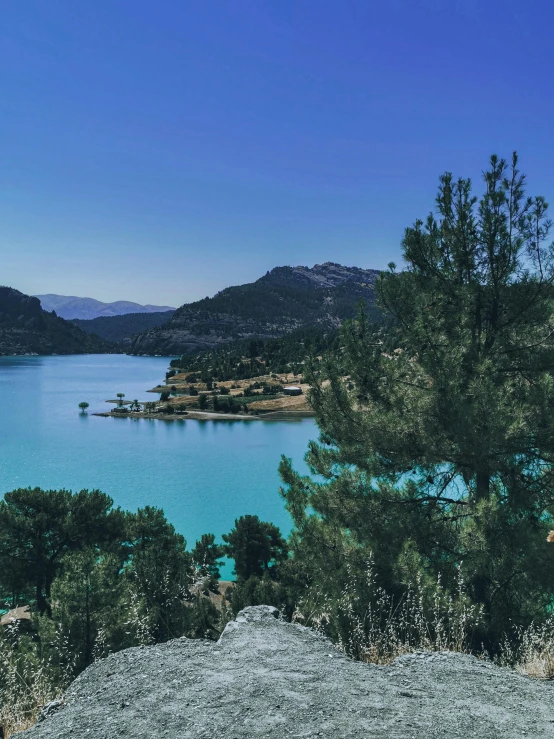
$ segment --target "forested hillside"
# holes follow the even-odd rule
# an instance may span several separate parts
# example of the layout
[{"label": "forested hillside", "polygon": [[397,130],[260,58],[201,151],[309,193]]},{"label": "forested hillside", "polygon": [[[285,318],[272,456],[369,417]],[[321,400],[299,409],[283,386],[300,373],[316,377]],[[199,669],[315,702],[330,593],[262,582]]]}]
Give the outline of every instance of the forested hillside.
[{"label": "forested hillside", "polygon": [[338,355],[340,346],[340,335],[337,329],[326,330],[318,328],[296,329],[283,337],[268,339],[255,339],[236,342],[211,350],[186,355],[171,361],[171,366],[184,372],[194,372],[204,382],[209,380],[222,381],[251,378],[268,373],[291,373],[295,375],[301,374],[305,361],[317,356]]},{"label": "forested hillside", "polygon": [[116,351],[115,346],[98,337],[84,332],[72,323],[42,309],[39,299],[29,296],[9,287],[0,287],[0,355],[24,354],[28,353],[45,354],[62,354],[99,353]]},{"label": "forested hillside", "polygon": [[346,319],[354,317],[361,300],[374,313],[374,285],[379,271],[345,267],[330,262],[312,267],[277,267],[255,282],[227,288],[214,296],[180,307],[167,323],[137,336],[132,343],[131,352],[139,354],[185,354],[204,349],[211,349],[225,343],[245,339],[277,337],[302,327],[336,328]]},{"label": "forested hillside", "polygon": [[165,323],[173,316],[174,310],[161,312],[141,313],[129,313],[124,315],[110,316],[102,316],[89,320],[75,319],[71,321],[85,332],[97,335],[109,341],[117,343],[129,344],[133,336]]}]

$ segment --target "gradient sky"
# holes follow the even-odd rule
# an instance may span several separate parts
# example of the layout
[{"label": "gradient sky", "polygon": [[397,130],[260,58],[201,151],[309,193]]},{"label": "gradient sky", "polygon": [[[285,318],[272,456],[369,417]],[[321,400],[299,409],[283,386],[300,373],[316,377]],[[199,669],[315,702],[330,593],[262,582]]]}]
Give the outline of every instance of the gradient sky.
[{"label": "gradient sky", "polygon": [[4,0],[0,7],[0,237],[1,281],[28,293],[55,293],[178,305],[211,294],[228,285],[252,281],[276,265],[336,262],[378,269],[399,258],[403,229],[432,208],[438,177],[445,170],[478,179],[492,151],[508,157],[517,148],[531,191],[554,202],[554,111],[552,41],[554,6],[545,0],[217,0]]}]

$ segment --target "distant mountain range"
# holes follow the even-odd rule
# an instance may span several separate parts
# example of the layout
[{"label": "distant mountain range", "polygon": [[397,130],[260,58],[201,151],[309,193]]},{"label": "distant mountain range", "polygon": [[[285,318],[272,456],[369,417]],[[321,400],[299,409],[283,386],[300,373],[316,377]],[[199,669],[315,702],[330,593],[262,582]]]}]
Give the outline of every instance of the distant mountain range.
[{"label": "distant mountain range", "polygon": [[0,287],[0,355],[43,354],[62,354],[101,353],[117,351],[117,347],[94,335],[83,332],[75,325],[42,309],[40,301],[35,297],[29,296],[9,287]]},{"label": "distant mountain range", "polygon": [[164,306],[141,305],[124,301],[105,303],[89,298],[53,295],[29,296],[9,287],[0,287],[0,354],[61,354],[114,352],[123,347],[132,354],[182,355],[213,348],[239,340],[275,338],[303,328],[336,328],[345,320],[355,316],[361,301],[370,313],[377,317],[378,311],[374,303],[374,286],[380,272],[328,262],[314,267],[276,267],[255,282],[226,288],[213,297],[186,304],[177,309]]},{"label": "distant mountain range", "polygon": [[238,340],[277,337],[303,327],[337,327],[345,320],[355,316],[361,300],[371,313],[377,313],[374,303],[374,284],[380,272],[328,262],[311,268],[303,266],[275,268],[255,282],[227,288],[212,297],[181,306],[166,323],[143,332],[132,339],[130,351],[135,354],[181,355],[201,350],[209,350],[223,344]]},{"label": "distant mountain range", "polygon": [[89,320],[101,317],[119,316],[132,313],[154,313],[172,311],[176,309],[168,306],[142,305],[127,301],[117,301],[109,303],[105,303],[92,298],[51,294],[33,296],[39,299],[43,309],[48,312],[55,311],[58,316],[67,320],[74,319]]}]

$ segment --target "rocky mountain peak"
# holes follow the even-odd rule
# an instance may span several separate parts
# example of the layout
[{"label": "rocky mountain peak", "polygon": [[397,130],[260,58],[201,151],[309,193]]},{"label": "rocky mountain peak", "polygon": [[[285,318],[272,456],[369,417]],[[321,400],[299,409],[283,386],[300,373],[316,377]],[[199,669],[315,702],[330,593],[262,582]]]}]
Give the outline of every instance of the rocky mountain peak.
[{"label": "rocky mountain peak", "polygon": [[356,267],[347,267],[331,261],[309,267],[300,265],[293,267],[276,267],[259,280],[274,285],[282,285],[317,288],[333,288],[348,282],[373,285],[379,273],[379,270],[364,269]]},{"label": "rocky mountain peak", "polygon": [[282,266],[274,268],[256,281],[226,288],[212,297],[181,306],[167,323],[140,334],[133,339],[132,352],[139,354],[182,354],[209,349],[237,340],[277,337],[299,328],[311,327],[336,329],[343,321],[356,316],[360,300],[375,314],[373,287],[379,272],[327,262],[313,267],[301,266]]}]

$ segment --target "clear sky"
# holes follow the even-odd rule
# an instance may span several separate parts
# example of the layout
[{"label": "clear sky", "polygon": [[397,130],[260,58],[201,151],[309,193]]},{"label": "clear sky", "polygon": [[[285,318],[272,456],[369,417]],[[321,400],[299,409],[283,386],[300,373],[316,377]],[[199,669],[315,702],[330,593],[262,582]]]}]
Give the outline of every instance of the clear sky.
[{"label": "clear sky", "polygon": [[445,170],[478,179],[492,151],[507,156],[517,148],[532,191],[554,202],[554,111],[552,41],[554,6],[549,0],[117,0],[3,0],[0,11],[0,281],[28,293],[56,293],[177,305],[211,294],[228,285],[252,281],[276,265],[336,262],[378,269],[399,258],[403,228],[432,209],[439,174]]}]

